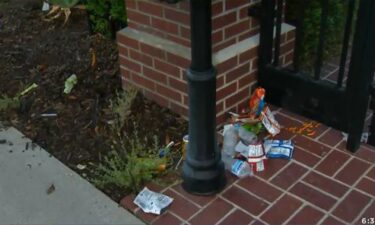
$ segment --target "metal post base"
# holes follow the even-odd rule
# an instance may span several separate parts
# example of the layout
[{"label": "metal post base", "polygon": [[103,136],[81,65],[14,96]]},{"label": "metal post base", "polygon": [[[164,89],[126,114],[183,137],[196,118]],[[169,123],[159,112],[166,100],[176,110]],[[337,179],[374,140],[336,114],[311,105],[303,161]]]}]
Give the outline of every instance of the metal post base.
[{"label": "metal post base", "polygon": [[181,186],[188,192],[192,194],[199,195],[211,195],[215,194],[219,192],[224,188],[226,181],[224,171],[224,164],[220,161],[212,167],[204,169],[200,169],[198,170],[190,165],[185,163],[183,167],[183,174],[182,174],[184,181]]},{"label": "metal post base", "polygon": [[187,72],[187,79],[189,83],[189,141],[187,145],[187,152],[186,159],[183,166],[183,188],[188,192],[199,195],[210,195],[219,192],[225,185],[225,180],[224,165],[221,159],[221,155],[217,145],[216,134],[216,115],[215,111],[216,103],[216,70],[212,67],[207,70],[200,72],[189,69]]}]

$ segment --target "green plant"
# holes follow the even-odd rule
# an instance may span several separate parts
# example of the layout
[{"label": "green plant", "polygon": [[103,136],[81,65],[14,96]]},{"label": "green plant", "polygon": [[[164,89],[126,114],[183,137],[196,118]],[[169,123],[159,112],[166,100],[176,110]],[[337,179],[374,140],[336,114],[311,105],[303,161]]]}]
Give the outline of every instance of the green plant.
[{"label": "green plant", "polygon": [[120,93],[116,93],[115,99],[110,101],[110,107],[115,116],[115,121],[113,124],[113,128],[111,128],[117,132],[115,133],[120,133],[121,130],[124,126],[127,120],[127,119],[131,112],[131,107],[138,93],[138,91],[135,87],[131,86],[125,90]]},{"label": "green plant", "polygon": [[38,87],[38,85],[34,83],[33,83],[25,89],[19,92],[12,98],[8,96],[5,94],[1,95],[0,100],[0,111],[7,110],[11,108],[18,108],[20,107],[21,97],[26,95],[34,89]]},{"label": "green plant", "polygon": [[93,31],[100,33],[108,37],[114,37],[116,31],[126,25],[126,17],[125,0],[90,0],[86,2],[86,7],[90,15],[89,16]]},{"label": "green plant", "polygon": [[153,149],[148,149],[144,141],[140,139],[136,132],[131,139],[120,141],[121,145],[116,151],[112,151],[109,155],[104,158],[104,163],[98,166],[99,177],[94,181],[100,188],[107,184],[114,184],[122,188],[124,188],[133,192],[139,192],[144,183],[153,179],[156,175],[160,173],[158,169],[159,166],[165,164],[165,158],[159,158],[157,153],[159,148],[156,141],[155,145]]},{"label": "green plant", "polygon": [[[287,3],[286,18],[287,22],[295,23],[302,18],[301,25],[303,29],[302,43],[300,51],[300,59],[301,65],[305,70],[312,71],[316,58],[317,48],[319,40],[321,20],[322,10],[322,1],[320,0],[303,1],[295,0],[288,0]],[[328,3],[328,12],[327,25],[324,36],[325,34],[323,53],[323,60],[325,60],[336,56],[340,53],[346,17],[347,1],[341,0],[326,0]]]},{"label": "green plant", "polygon": [[0,111],[3,111],[7,110],[11,108],[18,108],[20,105],[20,101],[18,97],[11,98],[6,95],[2,95],[0,99]]},{"label": "green plant", "polygon": [[164,171],[159,167],[167,164],[168,157],[159,158],[159,148],[160,150],[158,139],[154,136],[154,143],[152,147],[148,146],[149,141],[146,139],[141,139],[138,134],[136,124],[134,124],[135,130],[132,136],[128,136],[125,138],[122,131],[129,118],[128,117],[131,112],[131,107],[138,92],[136,88],[130,87],[121,93],[117,93],[116,97],[110,104],[115,117],[114,121],[111,127],[115,140],[113,144],[113,151],[108,155],[104,157],[104,162],[97,167],[98,177],[94,181],[100,188],[108,184],[114,184],[122,188],[124,188],[133,192],[138,192],[144,183],[152,179],[157,175]]}]

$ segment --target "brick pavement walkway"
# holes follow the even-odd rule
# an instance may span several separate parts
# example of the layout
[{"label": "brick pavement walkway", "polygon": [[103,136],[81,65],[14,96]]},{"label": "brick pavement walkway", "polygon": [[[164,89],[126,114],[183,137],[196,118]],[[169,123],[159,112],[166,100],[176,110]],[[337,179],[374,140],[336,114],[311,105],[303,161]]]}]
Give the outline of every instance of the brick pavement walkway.
[{"label": "brick pavement walkway", "polygon": [[[227,173],[228,184],[222,192],[212,197],[193,196],[185,192],[179,184],[162,189],[155,185],[148,186],[152,190],[162,192],[174,198],[173,203],[164,214],[158,217],[144,213],[132,203],[134,195],[125,197],[120,204],[146,222],[154,225],[193,224],[203,225],[218,224],[230,225],[249,224],[294,224],[298,225],[315,224],[333,225],[338,224],[361,224],[361,218],[375,217],[375,148],[367,145],[362,145],[359,151],[353,154],[345,150],[345,144],[341,132],[320,124],[313,136],[296,135],[284,129],[276,138],[283,139],[292,138],[295,144],[293,159],[289,161],[278,159],[268,160],[268,168],[252,177],[245,178],[240,180]],[[279,123],[285,127],[301,126],[306,119],[278,108],[275,113]]]}]

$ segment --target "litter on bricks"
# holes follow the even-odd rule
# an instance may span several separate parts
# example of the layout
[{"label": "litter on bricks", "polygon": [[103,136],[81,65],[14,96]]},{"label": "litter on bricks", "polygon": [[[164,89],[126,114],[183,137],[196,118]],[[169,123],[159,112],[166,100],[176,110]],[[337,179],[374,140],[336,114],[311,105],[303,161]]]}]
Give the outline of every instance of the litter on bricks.
[{"label": "litter on bricks", "polygon": [[164,212],[167,207],[172,203],[173,199],[173,198],[170,197],[163,194],[154,192],[145,187],[136,197],[134,201],[133,201],[137,206],[141,208],[143,212],[148,213],[159,215],[163,212]]},{"label": "litter on bricks", "polygon": [[[249,101],[249,108],[241,111],[239,114],[232,112],[230,113],[231,117],[230,123],[225,125],[223,131],[223,137],[222,159],[225,165],[226,169],[238,177],[242,178],[253,175],[254,173],[263,171],[267,169],[267,164],[273,162],[268,162],[268,159],[291,159],[293,154],[294,146],[291,140],[272,140],[273,137],[280,133],[281,127],[270,109],[264,101],[266,91],[262,88],[257,88],[254,92]],[[262,140],[257,136],[265,132],[269,134],[269,138]]]}]

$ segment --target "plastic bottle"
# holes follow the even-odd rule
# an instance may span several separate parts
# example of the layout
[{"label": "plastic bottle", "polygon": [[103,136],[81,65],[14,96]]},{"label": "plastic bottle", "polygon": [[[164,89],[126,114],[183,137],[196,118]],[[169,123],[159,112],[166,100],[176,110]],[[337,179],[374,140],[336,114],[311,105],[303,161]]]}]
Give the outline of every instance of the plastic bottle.
[{"label": "plastic bottle", "polygon": [[223,152],[227,155],[233,157],[235,153],[235,147],[237,144],[239,140],[238,130],[233,126],[231,125],[230,127],[226,129],[224,133],[223,148]]},{"label": "plastic bottle", "polygon": [[222,154],[222,161],[224,162],[225,166],[225,168],[233,174],[240,178],[243,178],[247,176],[251,176],[252,175],[252,171],[249,164],[245,161],[239,160],[241,159],[236,159],[224,154],[223,156]]},{"label": "plastic bottle", "polygon": [[257,141],[257,135],[254,133],[247,130],[243,127],[241,126],[239,129],[238,133],[239,137],[241,140],[245,145],[249,145]]}]

